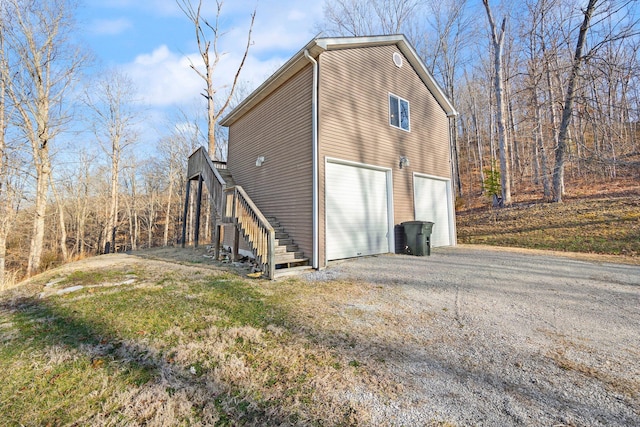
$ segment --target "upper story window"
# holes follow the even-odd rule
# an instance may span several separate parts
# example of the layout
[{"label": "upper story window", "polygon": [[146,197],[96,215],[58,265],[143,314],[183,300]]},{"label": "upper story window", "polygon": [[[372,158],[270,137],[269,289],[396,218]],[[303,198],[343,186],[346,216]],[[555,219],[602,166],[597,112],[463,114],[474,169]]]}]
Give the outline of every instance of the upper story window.
[{"label": "upper story window", "polygon": [[390,125],[404,130],[406,131],[410,131],[409,101],[403,99],[399,97],[389,93],[389,107]]}]

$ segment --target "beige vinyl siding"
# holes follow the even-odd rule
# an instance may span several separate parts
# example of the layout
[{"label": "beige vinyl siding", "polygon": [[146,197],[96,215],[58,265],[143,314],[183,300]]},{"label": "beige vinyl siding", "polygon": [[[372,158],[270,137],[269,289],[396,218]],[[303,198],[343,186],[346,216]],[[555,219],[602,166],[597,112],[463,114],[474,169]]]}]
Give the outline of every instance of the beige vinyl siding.
[{"label": "beige vinyl siding", "polygon": [[[242,186],[264,215],[276,217],[308,258],[312,256],[312,68],[310,64],[287,81],[268,97],[231,125],[229,131],[228,167],[236,183]],[[256,167],[257,156],[264,156],[265,160],[262,166]]]},{"label": "beige vinyl siding", "polygon": [[[450,165],[448,119],[445,113],[406,59],[401,68],[394,66],[393,53],[399,51],[396,46],[358,48],[323,52],[320,56],[319,109],[320,183],[320,264],[325,265],[325,193],[325,159],[329,157],[383,167],[392,169],[394,209],[395,224],[414,219],[413,188],[413,172],[450,178]],[[389,125],[389,97],[390,93],[410,102],[410,132]],[[410,162],[409,167],[399,168],[399,156],[407,156]]]}]

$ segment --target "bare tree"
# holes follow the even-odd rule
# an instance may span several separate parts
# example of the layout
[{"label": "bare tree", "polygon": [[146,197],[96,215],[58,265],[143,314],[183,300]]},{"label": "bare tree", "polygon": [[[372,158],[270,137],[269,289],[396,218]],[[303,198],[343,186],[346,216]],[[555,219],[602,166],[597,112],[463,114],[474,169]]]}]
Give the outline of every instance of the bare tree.
[{"label": "bare tree", "polygon": [[137,250],[138,248],[140,226],[139,213],[139,200],[141,196],[138,192],[138,166],[133,159],[129,159],[127,166],[124,170],[124,176],[123,178],[125,190],[124,198],[126,215],[129,226],[129,243],[132,250]]},{"label": "bare tree", "polygon": [[67,178],[63,181],[65,197],[70,206],[70,231],[72,235],[73,245],[70,256],[76,255],[83,257],[88,246],[86,236],[87,227],[89,220],[90,204],[95,201],[95,194],[89,190],[96,189],[95,180],[93,180],[96,171],[92,169],[95,163],[96,155],[89,155],[86,150],[82,150],[75,154],[78,160],[77,167],[74,167]]},{"label": "bare tree", "polygon": [[[564,173],[566,156],[570,139],[570,127],[574,110],[574,104],[578,91],[578,83],[581,78],[582,69],[588,58],[593,58],[601,48],[619,40],[638,35],[638,17],[630,12],[630,5],[635,2],[627,0],[623,1],[589,0],[586,8],[582,11],[583,19],[580,26],[565,91],[561,122],[558,133],[558,143],[555,153],[555,163],[553,171],[553,201],[561,202],[564,188]],[[584,53],[587,42],[587,34],[592,26],[592,19],[596,13],[597,9],[601,9],[600,19],[597,24],[605,23],[605,29],[597,41],[592,39],[590,50]],[[615,26],[607,25],[613,16],[619,24]],[[598,131],[594,128],[594,137]]]},{"label": "bare tree", "polygon": [[325,2],[323,10],[325,21],[325,26],[320,29],[330,35],[351,36],[361,36],[375,33],[374,29],[373,11],[371,6],[371,2],[360,0],[334,0]]},{"label": "bare tree", "polygon": [[[429,23],[435,35],[433,44],[426,42],[422,55],[433,75],[443,83],[445,91],[453,104],[457,104],[457,86],[463,53],[468,44],[469,36],[469,30],[471,26],[470,17],[465,14],[467,0],[432,0],[427,6],[428,12],[426,19]],[[451,144],[453,176],[455,185],[458,195],[462,195],[462,188],[460,176],[460,166],[458,148],[457,117],[452,117],[452,139]]]},{"label": "bare tree", "polygon": [[115,252],[115,239],[117,231],[119,207],[119,179],[123,152],[137,141],[135,126],[140,118],[136,106],[135,89],[130,79],[126,76],[117,72],[113,71],[100,80],[92,89],[85,92],[85,100],[87,105],[93,113],[92,122],[93,130],[100,145],[110,160],[110,196],[108,218],[106,224],[104,253]]},{"label": "bare tree", "polygon": [[252,32],[256,14],[256,8],[252,11],[246,46],[230,87],[228,93],[219,108],[216,108],[216,100],[218,89],[214,80],[215,71],[223,53],[219,51],[218,43],[224,33],[220,27],[220,19],[222,14],[223,0],[216,0],[216,13],[213,22],[206,18],[203,4],[204,0],[198,0],[196,6],[192,0],[176,0],[178,5],[190,21],[193,22],[199,52],[204,64],[204,71],[193,62],[190,67],[204,80],[206,87],[202,96],[207,100],[208,124],[207,139],[209,156],[216,158],[216,124],[231,102],[238,83],[241,71],[244,66],[252,41]]},{"label": "bare tree", "polygon": [[413,21],[424,2],[423,0],[330,0],[325,2],[323,10],[325,22],[319,29],[331,35],[346,36],[362,36],[376,34],[394,34],[412,31]]},{"label": "bare tree", "polygon": [[163,138],[158,143],[158,151],[161,157],[160,160],[161,168],[166,179],[165,200],[164,198],[165,205],[164,214],[166,219],[163,234],[163,245],[168,247],[170,238],[170,228],[174,221],[172,221],[175,212],[179,212],[180,201],[175,197],[184,181],[184,172],[186,169],[186,160],[188,156],[193,150],[190,144],[184,145],[185,140],[175,135]]},{"label": "bare tree", "polygon": [[156,228],[161,205],[161,195],[162,189],[165,183],[163,182],[166,177],[159,164],[157,158],[153,158],[146,162],[141,171],[141,175],[144,191],[143,206],[141,210],[140,218],[147,232],[147,247],[150,248],[154,245],[154,232]]},{"label": "bare tree", "polygon": [[[168,119],[168,136],[160,139],[158,143],[158,150],[161,156],[160,161],[166,176],[168,188],[166,201],[165,215],[168,219],[176,217],[175,221],[166,221],[163,240],[165,246],[169,244],[170,236],[172,241],[177,241],[176,227],[171,231],[171,226],[176,226],[180,221],[180,209],[184,202],[184,194],[182,194],[186,180],[186,173],[188,156],[201,146],[206,137],[200,124],[203,120],[198,111],[191,113],[180,109],[175,115]],[[221,132],[220,126],[216,126],[217,136],[216,149],[221,158],[225,159],[221,152],[226,143],[225,133]],[[243,88],[240,84],[235,96],[242,92]],[[189,228],[189,236],[193,230]]]},{"label": "bare tree", "polygon": [[65,96],[76,77],[79,68],[86,60],[72,45],[70,35],[73,28],[71,0],[5,0],[3,4],[4,10],[11,18],[4,25],[4,40],[9,52],[9,67],[13,74],[7,81],[7,92],[19,118],[18,129],[31,145],[33,168],[36,176],[34,220],[27,269],[27,274],[32,274],[39,269],[43,246],[48,187],[51,173],[50,144],[67,120],[64,107]]},{"label": "bare tree", "polygon": [[4,39],[4,24],[8,19],[5,11],[0,9],[0,213],[3,217],[0,221],[0,290],[5,283],[5,264],[7,244],[7,237],[12,218],[10,204],[11,198],[7,186],[7,146],[6,142],[7,132],[7,103],[6,90],[8,77],[8,65],[6,55]]},{"label": "bare tree", "polygon": [[56,206],[58,210],[58,214],[60,237],[59,244],[63,261],[66,262],[68,261],[69,257],[67,246],[67,235],[65,207],[65,201],[60,195],[57,189],[57,186],[54,182],[52,177],[50,176],[51,181],[50,186],[51,186],[51,190],[54,196]]},{"label": "bare tree", "polygon": [[510,164],[507,151],[508,147],[507,139],[505,109],[504,81],[505,79],[504,73],[503,54],[507,20],[505,16],[499,28],[494,20],[488,0],[483,0],[491,30],[491,37],[493,46],[494,62],[494,88],[496,100],[496,117],[498,132],[498,137],[502,194],[502,202],[506,205],[511,204],[511,192],[510,183],[511,177],[510,168]]},{"label": "bare tree", "polygon": [[584,19],[580,28],[574,56],[565,96],[561,122],[558,135],[558,143],[555,153],[555,163],[553,171],[553,201],[558,202],[562,201],[564,182],[564,175],[565,159],[569,135],[569,127],[573,112],[573,106],[577,80],[584,58],[582,53],[586,42],[586,37],[590,22],[598,0],[590,0],[584,13]]}]

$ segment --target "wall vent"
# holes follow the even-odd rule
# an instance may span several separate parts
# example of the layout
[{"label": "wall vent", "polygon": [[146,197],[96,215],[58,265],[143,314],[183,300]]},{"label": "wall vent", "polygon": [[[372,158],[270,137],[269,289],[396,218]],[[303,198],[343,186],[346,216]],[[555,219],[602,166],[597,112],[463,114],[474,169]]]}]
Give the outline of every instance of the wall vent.
[{"label": "wall vent", "polygon": [[399,68],[402,67],[403,63],[403,59],[400,53],[396,52],[394,52],[393,55],[393,61],[395,65]]}]

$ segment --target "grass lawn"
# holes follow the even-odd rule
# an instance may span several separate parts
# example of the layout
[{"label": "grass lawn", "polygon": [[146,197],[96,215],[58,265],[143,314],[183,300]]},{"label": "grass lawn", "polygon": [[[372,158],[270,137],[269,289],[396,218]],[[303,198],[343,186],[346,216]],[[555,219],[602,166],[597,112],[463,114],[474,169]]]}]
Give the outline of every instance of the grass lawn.
[{"label": "grass lawn", "polygon": [[[291,302],[301,290],[281,282],[277,288],[264,281],[250,281],[231,274],[193,267],[183,272],[177,264],[168,266],[157,264],[126,265],[116,269],[86,267],[71,273],[51,272],[17,291],[5,292],[0,299],[0,370],[3,374],[3,385],[0,389],[0,425],[230,425],[263,423],[347,425],[367,417],[358,410],[358,402],[336,397],[368,378],[367,370],[347,358],[343,360],[332,344],[321,343],[302,332]],[[48,288],[48,294],[42,298],[26,289],[43,289],[44,283],[56,277],[65,279]],[[80,285],[85,288],[66,294],[56,294],[59,290]]]}]

